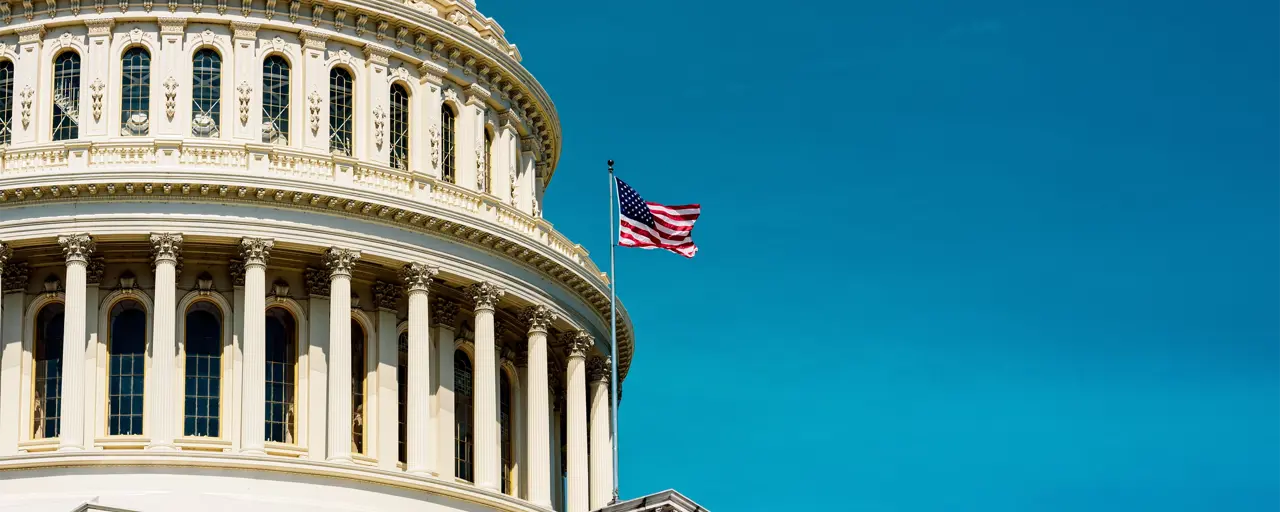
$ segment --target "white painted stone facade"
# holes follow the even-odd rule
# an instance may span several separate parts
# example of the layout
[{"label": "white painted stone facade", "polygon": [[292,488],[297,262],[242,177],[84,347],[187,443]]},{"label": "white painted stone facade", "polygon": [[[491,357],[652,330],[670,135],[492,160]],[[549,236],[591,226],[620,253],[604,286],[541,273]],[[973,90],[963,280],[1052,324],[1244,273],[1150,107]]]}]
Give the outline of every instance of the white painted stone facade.
[{"label": "white painted stone facade", "polygon": [[[322,510],[547,511],[585,512],[605,506],[613,467],[608,445],[607,388],[598,370],[614,355],[624,377],[634,351],[630,319],[619,309],[619,355],[608,354],[608,287],[589,255],[542,219],[541,200],[559,157],[560,131],[554,108],[496,22],[466,0],[232,0],[47,0],[0,2],[0,65],[12,64],[7,139],[0,156],[0,511]],[[145,352],[137,354],[140,426],[126,429],[112,422],[123,415],[122,351],[114,346],[122,304],[145,312]],[[193,336],[216,338],[212,410],[199,413],[217,419],[217,435],[192,435],[194,357]],[[350,152],[335,151],[331,136],[331,74],[336,68],[351,75]],[[288,121],[272,122],[265,62],[277,56],[288,63]],[[197,98],[196,55],[211,50],[220,58],[216,94]],[[47,435],[46,387],[53,368],[60,379],[57,435]],[[212,334],[194,331],[193,307],[220,312]],[[140,47],[148,57],[145,89],[123,58]],[[446,172],[448,149],[441,108],[454,111],[452,180]],[[471,365],[469,402],[456,381],[455,350]],[[469,463],[458,463],[457,421],[468,417]],[[295,322],[286,342],[264,319],[273,311]],[[72,53],[78,57],[76,97],[58,66]],[[277,346],[289,346],[285,373],[271,374]],[[274,402],[280,402],[282,438],[270,438]],[[48,338],[61,332],[60,358],[49,359]],[[391,87],[408,91],[407,108],[397,110]],[[271,396],[280,379],[288,380],[286,399]],[[58,323],[40,319],[46,309],[64,311]],[[567,434],[567,460],[561,458],[561,432]]]}]

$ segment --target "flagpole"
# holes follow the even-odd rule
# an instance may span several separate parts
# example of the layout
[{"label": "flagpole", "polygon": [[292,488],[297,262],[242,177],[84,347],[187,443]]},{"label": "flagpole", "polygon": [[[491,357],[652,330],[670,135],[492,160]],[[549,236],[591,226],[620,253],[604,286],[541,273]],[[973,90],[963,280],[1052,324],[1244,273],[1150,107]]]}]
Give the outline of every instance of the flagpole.
[{"label": "flagpole", "polygon": [[616,304],[616,286],[617,282],[615,266],[615,252],[617,244],[618,225],[619,219],[615,223],[615,198],[617,190],[613,167],[614,161],[608,160],[610,196],[610,263],[609,280],[611,295],[610,324],[611,337],[610,342],[611,367],[610,378],[610,384],[612,447],[613,452],[612,463],[613,488],[611,504],[619,502],[618,449],[618,366]]}]

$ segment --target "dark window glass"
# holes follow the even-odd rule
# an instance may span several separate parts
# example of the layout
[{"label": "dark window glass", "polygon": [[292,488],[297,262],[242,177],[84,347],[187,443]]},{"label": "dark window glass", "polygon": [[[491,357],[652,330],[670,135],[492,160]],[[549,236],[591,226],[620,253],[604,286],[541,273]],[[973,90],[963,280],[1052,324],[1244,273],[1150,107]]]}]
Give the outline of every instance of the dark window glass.
[{"label": "dark window glass", "polygon": [[398,363],[397,372],[399,433],[398,439],[399,461],[407,464],[407,431],[408,375],[407,332],[401,332],[398,339]]},{"label": "dark window glass", "polygon": [[126,51],[122,59],[121,92],[121,135],[145,135],[149,133],[150,95],[150,72],[151,56],[145,48],[135,47]]},{"label": "dark window glass", "polygon": [[64,305],[60,303],[51,303],[41,308],[37,316],[34,337],[34,355],[33,423],[32,438],[37,439],[58,437],[60,430],[61,380],[64,322]]},{"label": "dark window glass", "polygon": [[341,68],[333,68],[330,73],[330,152],[348,156],[352,155],[352,139],[354,82],[349,72]]},{"label": "dark window glass", "polygon": [[198,437],[218,437],[220,433],[220,397],[222,318],[220,310],[209,301],[200,301],[192,305],[186,314],[184,339],[185,357],[184,435]]},{"label": "dark window glass", "polygon": [[14,65],[12,61],[0,61],[0,146],[8,145],[11,141],[12,132],[11,128],[14,85]]},{"label": "dark window glass", "polygon": [[402,84],[397,83],[392,85],[390,92],[390,134],[391,138],[390,155],[390,166],[397,169],[408,170],[409,164],[409,94]]},{"label": "dark window glass", "polygon": [[500,370],[499,402],[501,457],[502,470],[501,479],[501,491],[505,494],[513,494],[513,467],[514,455],[512,433],[512,384],[506,371]]},{"label": "dark window glass", "polygon": [[296,410],[294,405],[297,323],[291,313],[283,308],[268,308],[266,323],[266,340],[265,441],[295,444],[294,430]]},{"label": "dark window glass", "polygon": [[351,356],[352,410],[352,453],[364,454],[365,424],[365,409],[366,349],[366,339],[365,330],[359,322],[353,319],[351,323]]},{"label": "dark window glass", "polygon": [[455,473],[457,477],[469,481],[474,481],[473,425],[472,412],[473,407],[472,374],[472,363],[467,354],[461,350],[455,350],[454,356],[455,414]]},{"label": "dark window glass", "polygon": [[192,135],[202,137],[220,137],[221,78],[222,64],[220,55],[214,49],[206,48],[198,51],[193,58],[192,113]]},{"label": "dark window glass", "polygon": [[143,435],[144,373],[146,340],[147,315],[141,304],[133,300],[122,300],[113,306],[110,313],[109,358],[108,435]]},{"label": "dark window glass", "polygon": [[269,143],[288,144],[290,107],[290,68],[288,63],[282,56],[274,55],[265,59],[263,67],[263,88],[262,97],[263,113],[262,142]]},{"label": "dark window glass", "polygon": [[447,105],[443,105],[441,111],[441,130],[442,158],[441,163],[442,175],[442,179],[450,183],[456,183],[455,171],[456,167],[455,156],[455,138],[456,116],[452,108]]},{"label": "dark window glass", "polygon": [[80,89],[80,75],[81,59],[77,53],[68,51],[61,54],[57,57],[54,67],[52,100],[53,104],[53,127],[52,138],[56,141],[76,139],[78,135],[78,128]]},{"label": "dark window glass", "polygon": [[481,192],[488,192],[492,193],[492,189],[493,147],[493,135],[489,130],[485,130],[484,135],[483,152],[483,168],[478,170],[481,174],[480,182]]}]

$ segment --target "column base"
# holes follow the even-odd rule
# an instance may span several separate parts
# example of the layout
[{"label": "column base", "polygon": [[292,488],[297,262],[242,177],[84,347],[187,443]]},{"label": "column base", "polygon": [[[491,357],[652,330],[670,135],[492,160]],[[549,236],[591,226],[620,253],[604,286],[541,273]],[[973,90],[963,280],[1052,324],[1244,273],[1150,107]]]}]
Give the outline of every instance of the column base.
[{"label": "column base", "polygon": [[265,456],[267,454],[264,448],[252,447],[247,448],[240,449],[240,453],[246,455],[260,455]]},{"label": "column base", "polygon": [[67,452],[80,451],[84,451],[84,447],[77,445],[60,445],[57,449],[58,452]]},{"label": "column base", "polygon": [[149,445],[144,449],[154,451],[178,451],[176,445],[169,443],[154,443]]},{"label": "column base", "polygon": [[354,464],[354,460],[349,456],[332,456],[334,457],[329,457],[326,461],[330,463],[343,464]]}]

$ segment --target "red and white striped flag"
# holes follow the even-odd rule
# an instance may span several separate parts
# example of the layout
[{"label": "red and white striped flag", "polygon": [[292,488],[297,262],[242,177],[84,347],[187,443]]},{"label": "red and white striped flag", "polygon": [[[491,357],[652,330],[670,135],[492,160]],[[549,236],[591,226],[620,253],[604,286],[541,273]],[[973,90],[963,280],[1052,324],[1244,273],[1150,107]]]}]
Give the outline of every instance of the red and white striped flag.
[{"label": "red and white striped flag", "polygon": [[700,205],[668,206],[643,200],[636,191],[621,180],[616,179],[620,211],[619,246],[652,249],[665,249],[689,258],[693,257],[697,251],[697,247],[692,240],[691,233],[695,222],[700,214]]}]

